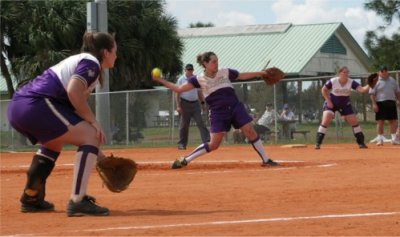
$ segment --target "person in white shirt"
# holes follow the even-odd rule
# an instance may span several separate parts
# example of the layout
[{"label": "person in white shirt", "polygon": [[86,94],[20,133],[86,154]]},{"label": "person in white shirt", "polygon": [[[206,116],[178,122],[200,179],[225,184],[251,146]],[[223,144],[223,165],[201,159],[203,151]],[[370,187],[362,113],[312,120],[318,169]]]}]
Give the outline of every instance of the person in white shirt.
[{"label": "person in white shirt", "polygon": [[[284,104],[283,109],[283,110],[280,116],[280,120],[287,121],[294,121],[296,120],[296,116],[295,115],[290,109],[288,104]],[[293,139],[293,132],[294,132],[296,128],[296,124],[294,123],[290,123],[288,127],[288,129],[289,131],[286,132],[290,133],[290,139]],[[283,132],[285,132],[284,130]]]},{"label": "person in white shirt", "polygon": [[265,140],[265,133],[270,132],[275,120],[275,119],[279,118],[278,114],[276,112],[273,108],[272,104],[268,103],[266,106],[266,109],[262,116],[258,119],[254,126],[254,127],[256,131],[259,135],[262,140]]}]

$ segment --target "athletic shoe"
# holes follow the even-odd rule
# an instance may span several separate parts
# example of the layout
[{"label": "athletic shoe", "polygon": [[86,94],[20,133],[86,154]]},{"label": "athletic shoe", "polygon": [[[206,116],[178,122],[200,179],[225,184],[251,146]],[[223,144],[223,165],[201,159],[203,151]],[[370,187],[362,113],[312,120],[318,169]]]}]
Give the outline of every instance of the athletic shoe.
[{"label": "athletic shoe", "polygon": [[391,143],[394,145],[400,145],[400,142],[396,140],[391,140]]},{"label": "athletic shoe", "polygon": [[108,216],[109,214],[109,209],[99,206],[95,204],[95,198],[88,195],[86,195],[81,201],[76,203],[71,200],[69,202],[67,206],[67,216],[71,217],[84,216]]},{"label": "athletic shoe", "polygon": [[315,149],[319,150],[320,148],[320,144],[316,144],[315,147]]},{"label": "athletic shoe", "polygon": [[271,159],[270,158],[267,162],[263,162],[261,166],[264,167],[270,167],[277,166],[280,164],[276,162]]},{"label": "athletic shoe", "polygon": [[376,144],[378,145],[376,146],[383,146],[383,139],[379,139]]},{"label": "athletic shoe", "polygon": [[43,200],[38,203],[34,204],[22,203],[21,201],[21,206],[20,208],[21,212],[27,213],[30,212],[49,212],[54,211],[54,204]]},{"label": "athletic shoe", "polygon": [[383,142],[390,143],[391,143],[392,139],[389,139],[384,137],[383,140]]},{"label": "athletic shoe", "polygon": [[374,139],[370,140],[369,144],[370,143],[376,143],[380,140],[379,136],[376,136]]},{"label": "athletic shoe", "polygon": [[171,166],[171,169],[177,169],[187,166],[188,163],[187,162],[185,159],[185,157],[182,157],[178,159],[173,162]]},{"label": "athletic shoe", "polygon": [[367,149],[368,147],[363,143],[361,144],[359,144],[359,148],[362,149]]},{"label": "athletic shoe", "polygon": [[186,146],[185,146],[181,144],[178,145],[178,150],[186,150]]}]

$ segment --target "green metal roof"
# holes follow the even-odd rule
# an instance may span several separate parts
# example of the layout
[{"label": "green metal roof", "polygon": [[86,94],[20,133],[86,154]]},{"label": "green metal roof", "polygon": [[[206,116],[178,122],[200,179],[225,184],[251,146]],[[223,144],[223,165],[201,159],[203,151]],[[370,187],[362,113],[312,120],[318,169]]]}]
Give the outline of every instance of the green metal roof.
[{"label": "green metal roof", "polygon": [[264,68],[269,61],[268,67],[275,66],[280,68],[288,75],[298,75],[303,69],[333,35],[338,34],[343,38],[359,58],[362,64],[367,68],[369,64],[369,58],[346,29],[342,23],[326,23],[322,24],[295,25],[289,24],[263,25],[241,26],[219,27],[195,28],[180,29],[178,33],[184,44],[185,48],[182,59],[183,63],[194,63],[196,72],[203,70],[196,62],[196,56],[200,53],[211,51],[215,52],[219,58],[219,66],[234,68],[240,71],[257,71]]}]

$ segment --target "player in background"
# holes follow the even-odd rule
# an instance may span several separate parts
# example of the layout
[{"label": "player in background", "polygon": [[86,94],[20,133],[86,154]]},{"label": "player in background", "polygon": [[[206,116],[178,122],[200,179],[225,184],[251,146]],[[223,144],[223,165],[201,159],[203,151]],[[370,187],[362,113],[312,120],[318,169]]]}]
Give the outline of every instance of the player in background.
[{"label": "player in background", "polygon": [[227,68],[221,69],[218,68],[218,58],[216,54],[212,52],[206,52],[197,56],[197,62],[204,68],[204,72],[201,73],[188,79],[188,83],[178,86],[159,77],[152,76],[153,80],[178,93],[190,90],[194,88],[201,88],[210,112],[209,116],[210,120],[210,126],[211,138],[210,142],[204,143],[195,148],[189,155],[176,160],[172,165],[172,169],[182,168],[195,159],[200,156],[217,149],[220,145],[226,133],[230,130],[231,126],[242,131],[257,153],[261,157],[263,166],[275,166],[278,164],[270,159],[265,152],[262,142],[253,127],[252,120],[254,119],[249,115],[244,106],[239,100],[235,93],[233,86],[231,82],[237,80],[248,80],[253,78],[260,77],[266,73],[265,71],[255,72],[246,72],[240,73],[236,70]]},{"label": "player in background", "polygon": [[100,145],[105,142],[104,132],[88,104],[88,98],[98,83],[102,85],[103,81],[102,74],[103,69],[112,68],[116,59],[117,46],[113,36],[107,33],[84,33],[81,53],[67,58],[45,71],[20,89],[16,91],[8,108],[8,118],[12,126],[19,132],[25,136],[34,144],[41,144],[33,159],[27,174],[27,182],[20,200],[22,212],[45,212],[54,210],[54,204],[45,200],[45,192],[46,180],[52,171],[64,145],[69,144],[77,146],[77,150],[74,165],[72,191],[70,200],[67,206],[67,216],[94,215],[109,215],[109,209],[95,205],[94,198],[86,194],[89,177],[96,163],[98,155],[102,155],[99,149]]},{"label": "player in background", "polygon": [[348,77],[349,71],[347,67],[341,67],[338,72],[338,76],[332,78],[325,83],[321,90],[322,96],[324,97],[325,101],[323,105],[323,113],[322,120],[317,132],[315,149],[320,149],[329,124],[332,120],[336,111],[338,111],[345,119],[348,124],[352,126],[352,130],[360,149],[367,148],[364,141],[364,135],[359,125],[358,120],[353,110],[350,99],[351,90],[354,90],[360,93],[366,93],[370,90],[368,85],[362,87],[359,83]]},{"label": "player in background", "polygon": [[375,115],[376,123],[376,130],[377,136],[374,140],[377,145],[382,145],[385,139],[383,135],[384,131],[384,121],[388,120],[389,125],[389,129],[391,136],[390,142],[394,145],[399,145],[400,143],[396,138],[396,133],[398,125],[398,116],[397,112],[396,99],[400,102],[400,89],[395,79],[390,77],[386,66],[381,66],[379,72],[379,79],[377,83],[374,88],[369,90],[370,97]]}]

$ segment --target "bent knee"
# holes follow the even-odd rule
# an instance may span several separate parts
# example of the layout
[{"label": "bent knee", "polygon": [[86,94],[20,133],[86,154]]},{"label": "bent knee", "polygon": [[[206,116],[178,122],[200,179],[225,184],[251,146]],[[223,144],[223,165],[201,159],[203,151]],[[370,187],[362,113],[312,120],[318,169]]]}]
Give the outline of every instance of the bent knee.
[{"label": "bent knee", "polygon": [[218,149],[220,145],[218,144],[214,144],[210,143],[209,146],[209,152],[214,151]]}]

